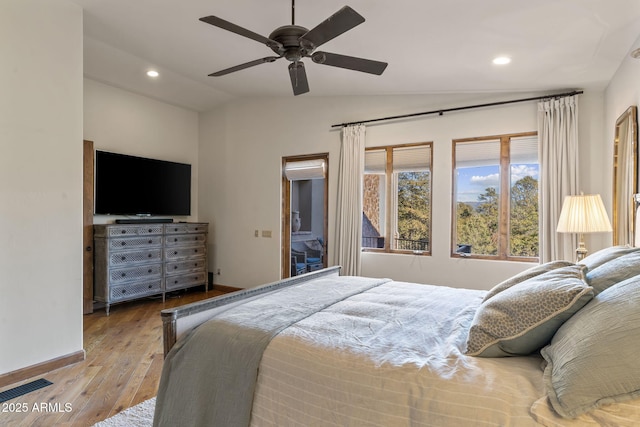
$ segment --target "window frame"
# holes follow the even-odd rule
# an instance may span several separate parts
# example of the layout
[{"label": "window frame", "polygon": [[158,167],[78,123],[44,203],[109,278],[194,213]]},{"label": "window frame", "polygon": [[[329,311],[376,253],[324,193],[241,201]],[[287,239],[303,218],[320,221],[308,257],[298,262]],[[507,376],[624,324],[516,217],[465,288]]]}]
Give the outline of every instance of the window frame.
[{"label": "window frame", "polygon": [[[510,227],[511,212],[510,207],[511,192],[510,179],[511,175],[510,170],[510,143],[513,138],[539,136],[537,131],[526,132],[457,139],[452,140],[452,190],[450,258],[468,258],[499,261],[539,262],[539,257],[514,256],[509,255]],[[487,141],[500,140],[500,153],[499,166],[500,176],[498,226],[498,255],[465,254],[457,253],[457,186],[456,147],[458,143],[469,143]],[[538,166],[541,161],[538,157]]]},{"label": "window frame", "polygon": [[[430,256],[432,252],[432,225],[433,211],[432,207],[433,193],[433,141],[428,142],[408,143],[403,144],[369,147],[365,148],[365,151],[376,151],[385,150],[386,155],[385,172],[385,193],[384,244],[384,248],[361,247],[362,252],[405,254]],[[431,211],[429,216],[428,233],[428,250],[419,250],[393,249],[391,242],[393,235],[397,230],[391,230],[392,223],[397,221],[392,221],[392,214],[397,218],[397,192],[394,188],[393,169],[393,149],[410,148],[413,147],[426,147],[429,151],[430,160],[429,167],[429,184],[428,188],[429,196],[429,206]],[[396,203],[391,199],[395,197]],[[362,178],[364,183],[364,173]],[[364,191],[362,197],[364,200]]]}]

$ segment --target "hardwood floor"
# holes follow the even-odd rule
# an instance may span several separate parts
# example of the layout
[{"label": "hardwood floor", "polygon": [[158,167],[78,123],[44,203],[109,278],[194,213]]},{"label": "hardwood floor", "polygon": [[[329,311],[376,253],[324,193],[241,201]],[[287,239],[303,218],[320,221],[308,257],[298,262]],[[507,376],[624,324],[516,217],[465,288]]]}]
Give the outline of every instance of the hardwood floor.
[{"label": "hardwood floor", "polygon": [[156,395],[163,362],[161,310],[212,297],[225,293],[215,290],[204,293],[201,287],[168,297],[164,304],[161,299],[145,299],[112,306],[108,317],[102,309],[83,317],[85,360],[0,389],[4,391],[39,378],[45,378],[54,384],[0,404],[0,426],[90,426]]}]

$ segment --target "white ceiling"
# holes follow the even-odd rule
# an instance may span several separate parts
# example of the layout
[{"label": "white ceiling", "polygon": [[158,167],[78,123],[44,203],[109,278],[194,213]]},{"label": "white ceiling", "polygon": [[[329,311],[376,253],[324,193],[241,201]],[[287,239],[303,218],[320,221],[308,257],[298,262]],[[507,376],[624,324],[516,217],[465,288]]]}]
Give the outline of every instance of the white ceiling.
[{"label": "white ceiling", "polygon": [[[383,0],[297,0],[295,24],[311,29],[347,4],[366,18],[365,22],[323,45],[321,50],[389,62],[382,77],[316,64],[307,58],[305,62],[311,92],[300,96],[377,95],[507,92],[532,92],[574,89],[603,89],[640,35],[640,0]],[[215,15],[266,37],[277,27],[291,23],[291,0],[72,0],[84,8],[84,71],[86,77],[197,111],[206,111],[237,97],[260,96],[293,96],[285,59],[265,64],[220,77],[208,77],[209,73],[274,54],[267,46],[199,21],[202,16]],[[511,65],[498,67],[490,61],[499,54],[513,58]],[[144,74],[150,68],[158,69],[160,77],[152,80]]]}]

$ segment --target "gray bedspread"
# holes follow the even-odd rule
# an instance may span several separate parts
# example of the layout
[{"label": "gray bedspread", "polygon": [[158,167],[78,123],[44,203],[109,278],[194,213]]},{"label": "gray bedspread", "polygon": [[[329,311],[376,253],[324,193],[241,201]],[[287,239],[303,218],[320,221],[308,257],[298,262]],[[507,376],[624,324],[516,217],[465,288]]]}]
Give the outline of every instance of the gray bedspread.
[{"label": "gray bedspread", "polygon": [[223,313],[201,325],[172,348],[165,361],[156,402],[154,426],[213,426],[224,427],[249,426],[254,392],[260,362],[265,349],[273,337],[289,326],[339,301],[382,284],[390,280],[347,276],[321,278],[299,285],[295,285],[246,303]]}]

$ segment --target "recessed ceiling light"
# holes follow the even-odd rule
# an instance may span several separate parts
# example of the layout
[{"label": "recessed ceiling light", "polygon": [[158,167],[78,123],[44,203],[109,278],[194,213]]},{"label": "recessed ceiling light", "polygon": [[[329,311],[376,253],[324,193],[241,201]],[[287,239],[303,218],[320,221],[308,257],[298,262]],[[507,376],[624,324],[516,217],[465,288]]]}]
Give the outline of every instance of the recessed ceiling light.
[{"label": "recessed ceiling light", "polygon": [[145,74],[150,77],[158,77],[159,75],[159,73],[155,70],[150,70]]},{"label": "recessed ceiling light", "polygon": [[504,56],[500,56],[495,58],[494,58],[492,62],[496,65],[505,65],[510,63],[511,62],[511,58]]}]

